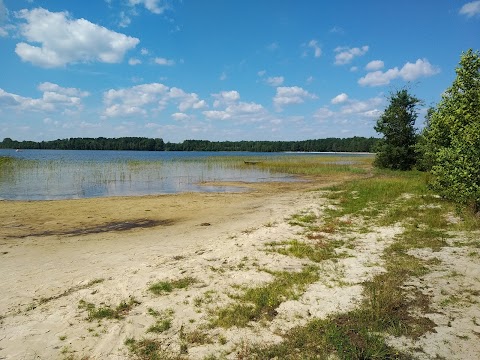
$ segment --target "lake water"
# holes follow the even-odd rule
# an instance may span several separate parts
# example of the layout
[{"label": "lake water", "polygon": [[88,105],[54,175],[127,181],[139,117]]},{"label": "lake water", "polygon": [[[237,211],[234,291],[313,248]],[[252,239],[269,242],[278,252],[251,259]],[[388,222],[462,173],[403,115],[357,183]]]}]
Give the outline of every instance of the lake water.
[{"label": "lake water", "polygon": [[[296,181],[295,177],[259,169],[254,166],[248,168],[235,166],[235,161],[214,161],[219,157],[237,157],[246,161],[253,158],[292,155],[283,153],[223,152],[165,152],[119,151],[31,150],[19,151],[0,149],[0,156],[9,156],[25,160],[3,169],[0,175],[0,199],[11,200],[44,200],[67,199],[112,196],[133,196],[155,194],[169,194],[183,192],[221,192],[242,191],[242,188],[230,186],[213,186],[204,183],[216,181],[260,182],[275,181]],[[307,156],[310,154],[298,154],[295,156]]]}]

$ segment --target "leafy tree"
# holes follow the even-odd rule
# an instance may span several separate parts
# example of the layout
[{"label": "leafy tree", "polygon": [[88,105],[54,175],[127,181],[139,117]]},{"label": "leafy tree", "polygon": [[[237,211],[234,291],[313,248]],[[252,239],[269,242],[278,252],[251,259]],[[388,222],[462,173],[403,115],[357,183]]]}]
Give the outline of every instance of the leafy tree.
[{"label": "leafy tree", "polygon": [[480,211],[480,53],[471,49],[461,55],[460,63],[456,70],[457,75],[451,86],[444,93],[440,102],[431,114],[428,125],[424,133],[426,141],[426,157],[432,159],[432,173],[434,177],[431,186],[443,196],[463,204],[472,206],[475,212]]},{"label": "leafy tree", "polygon": [[397,170],[410,170],[414,165],[416,161],[415,149],[416,133],[414,126],[417,116],[416,107],[420,100],[409,94],[406,89],[402,89],[391,95],[389,105],[377,121],[375,129],[378,133],[382,133],[383,137],[376,147],[376,153],[375,164],[377,167],[386,168]]}]

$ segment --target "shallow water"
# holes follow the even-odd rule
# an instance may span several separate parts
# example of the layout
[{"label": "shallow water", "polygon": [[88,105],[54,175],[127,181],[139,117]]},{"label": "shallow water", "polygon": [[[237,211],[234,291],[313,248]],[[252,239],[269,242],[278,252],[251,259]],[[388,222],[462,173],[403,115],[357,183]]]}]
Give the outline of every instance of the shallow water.
[{"label": "shallow water", "polygon": [[[157,152],[123,151],[26,150],[18,152],[14,150],[0,150],[0,156],[9,156],[24,160],[15,163],[10,167],[4,168],[0,174],[0,199],[13,200],[44,200],[67,199],[113,196],[125,196],[159,194],[170,194],[184,192],[240,192],[242,188],[230,186],[215,186],[204,184],[215,181],[259,182],[276,181],[295,181],[296,177],[258,169],[254,166],[247,169],[236,167],[234,162],[214,159],[222,156],[237,157],[241,160],[258,157],[292,156],[292,154],[276,153],[220,152]],[[296,154],[301,157],[309,154]]]}]

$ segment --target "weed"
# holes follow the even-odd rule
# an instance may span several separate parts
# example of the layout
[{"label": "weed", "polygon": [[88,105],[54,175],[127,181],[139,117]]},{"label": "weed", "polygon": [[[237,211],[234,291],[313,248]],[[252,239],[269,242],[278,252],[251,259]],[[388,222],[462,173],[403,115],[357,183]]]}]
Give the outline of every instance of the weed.
[{"label": "weed", "polygon": [[243,327],[247,326],[250,321],[271,320],[277,315],[276,308],[284,301],[291,299],[296,299],[305,289],[310,284],[318,280],[318,269],[313,266],[307,266],[300,272],[270,272],[275,277],[272,282],[264,286],[252,288],[247,288],[242,295],[234,297],[238,302],[223,308],[216,310],[215,317],[211,322],[211,326],[219,326],[227,328],[234,326]]},{"label": "weed", "polygon": [[153,284],[148,288],[153,294],[158,295],[171,292],[175,289],[184,289],[198,281],[192,277],[186,277],[177,280],[171,281],[160,281]]},{"label": "weed", "polygon": [[329,259],[339,257],[335,250],[339,246],[343,245],[342,241],[317,242],[313,245],[308,244],[294,239],[287,241],[275,243],[269,243],[271,248],[270,250],[285,255],[300,258],[307,258],[315,262],[320,262]]},{"label": "weed", "polygon": [[86,310],[88,312],[87,319],[89,321],[107,319],[123,319],[129,312],[133,307],[141,303],[132,297],[127,301],[122,301],[117,307],[113,308],[110,306],[106,306],[97,308],[93,303],[89,303],[84,301],[85,300],[80,300],[78,307],[80,309]]}]

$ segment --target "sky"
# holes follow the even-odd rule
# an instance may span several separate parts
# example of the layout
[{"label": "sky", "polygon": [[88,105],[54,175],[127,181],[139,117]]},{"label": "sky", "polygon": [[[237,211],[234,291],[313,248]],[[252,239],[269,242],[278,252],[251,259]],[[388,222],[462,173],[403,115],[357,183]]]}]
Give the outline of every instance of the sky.
[{"label": "sky", "polygon": [[388,104],[389,95],[404,88],[422,101],[416,126],[422,129],[427,108],[436,105],[455,77],[455,71],[463,51],[480,48],[480,1],[442,0],[366,1],[260,0],[0,0],[0,138],[40,141],[78,137],[112,137],[137,136],[163,139],[172,142],[194,139],[218,141],[262,140],[283,141],[314,139],[330,137],[379,136],[374,129],[376,121]]}]

